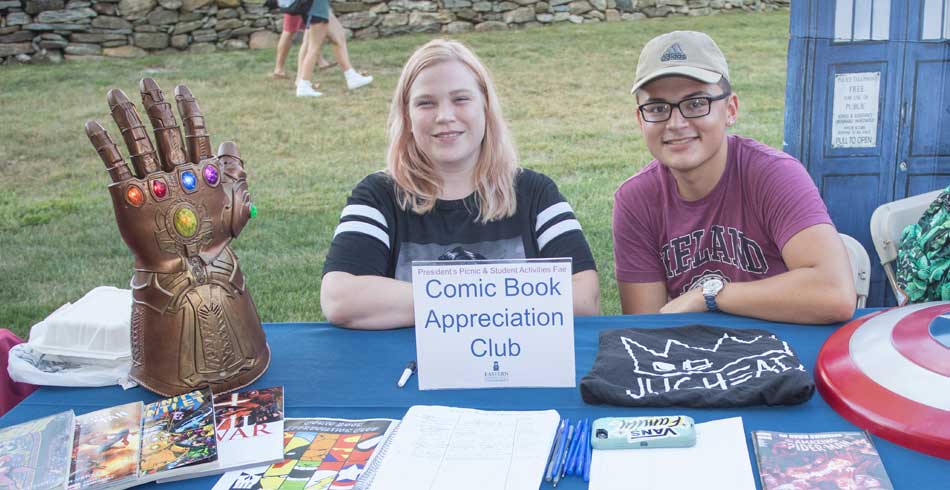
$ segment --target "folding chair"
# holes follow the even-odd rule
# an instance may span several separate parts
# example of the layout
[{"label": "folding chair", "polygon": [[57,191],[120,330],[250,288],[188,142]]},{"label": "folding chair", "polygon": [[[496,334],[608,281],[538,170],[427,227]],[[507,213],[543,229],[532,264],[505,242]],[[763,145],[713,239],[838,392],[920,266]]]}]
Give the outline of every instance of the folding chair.
[{"label": "folding chair", "polygon": [[893,263],[897,260],[901,234],[905,227],[917,222],[928,207],[937,197],[943,189],[938,190],[883,204],[873,212],[870,223],[870,229],[872,240],[890,285],[899,304],[903,303],[905,298],[902,292],[898,288],[895,268]]},{"label": "folding chair", "polygon": [[851,236],[842,233],[838,233],[847,250],[851,265],[856,292],[857,293],[856,304],[857,308],[865,308],[870,285],[870,259],[869,255],[861,243]]}]

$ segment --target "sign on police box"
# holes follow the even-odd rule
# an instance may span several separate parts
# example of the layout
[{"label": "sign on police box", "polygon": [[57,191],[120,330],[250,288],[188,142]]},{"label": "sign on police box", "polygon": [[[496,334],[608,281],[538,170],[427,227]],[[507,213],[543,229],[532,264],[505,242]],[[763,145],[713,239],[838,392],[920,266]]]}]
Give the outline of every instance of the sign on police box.
[{"label": "sign on police box", "polygon": [[571,259],[484,260],[480,261],[413,261],[412,276],[419,389],[522,387],[575,387],[575,380]]}]

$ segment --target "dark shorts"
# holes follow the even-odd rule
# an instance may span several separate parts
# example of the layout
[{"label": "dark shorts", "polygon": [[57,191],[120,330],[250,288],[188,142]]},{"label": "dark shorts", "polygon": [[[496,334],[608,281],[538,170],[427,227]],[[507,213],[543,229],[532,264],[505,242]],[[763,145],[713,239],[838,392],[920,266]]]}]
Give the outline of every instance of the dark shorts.
[{"label": "dark shorts", "polygon": [[328,19],[321,17],[313,15],[312,15],[307,19],[308,25],[308,26],[314,24],[323,23],[327,23]]}]

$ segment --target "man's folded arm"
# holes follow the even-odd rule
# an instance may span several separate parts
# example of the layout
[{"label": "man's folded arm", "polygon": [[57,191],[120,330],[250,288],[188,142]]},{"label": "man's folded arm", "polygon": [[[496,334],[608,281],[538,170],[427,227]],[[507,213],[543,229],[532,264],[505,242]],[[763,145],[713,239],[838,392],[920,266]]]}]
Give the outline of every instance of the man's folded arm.
[{"label": "man's folded arm", "polygon": [[726,285],[717,297],[717,302],[721,310],[730,313],[776,321],[800,323],[824,324],[846,321],[852,318],[855,309],[856,295],[848,254],[835,228],[827,224],[818,224],[806,228],[793,236],[782,250],[782,257],[789,271],[763,280]]}]

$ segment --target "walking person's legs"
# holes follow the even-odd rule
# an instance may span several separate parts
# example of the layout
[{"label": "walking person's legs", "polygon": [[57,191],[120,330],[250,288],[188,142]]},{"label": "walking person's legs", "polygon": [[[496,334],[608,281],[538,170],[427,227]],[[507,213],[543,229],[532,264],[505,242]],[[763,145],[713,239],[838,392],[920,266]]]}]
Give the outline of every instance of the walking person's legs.
[{"label": "walking person's legs", "polygon": [[327,22],[328,28],[328,36],[333,44],[334,55],[345,77],[348,89],[352,90],[367,85],[373,81],[373,77],[361,74],[354,69],[350,61],[345,33],[343,28],[339,21],[331,11]]},{"label": "walking person's legs", "polygon": [[313,71],[319,57],[319,50],[327,34],[327,22],[323,22],[318,21],[310,24],[305,34],[303,44],[300,50],[305,51],[302,61],[298,66],[296,85],[297,96],[307,96],[314,97],[323,95],[311,87],[311,80],[313,76]]},{"label": "walking person's legs", "polygon": [[299,16],[284,14],[283,19],[283,28],[277,46],[275,67],[271,77],[285,79],[289,78],[284,67],[296,33],[303,29],[303,19]]}]

